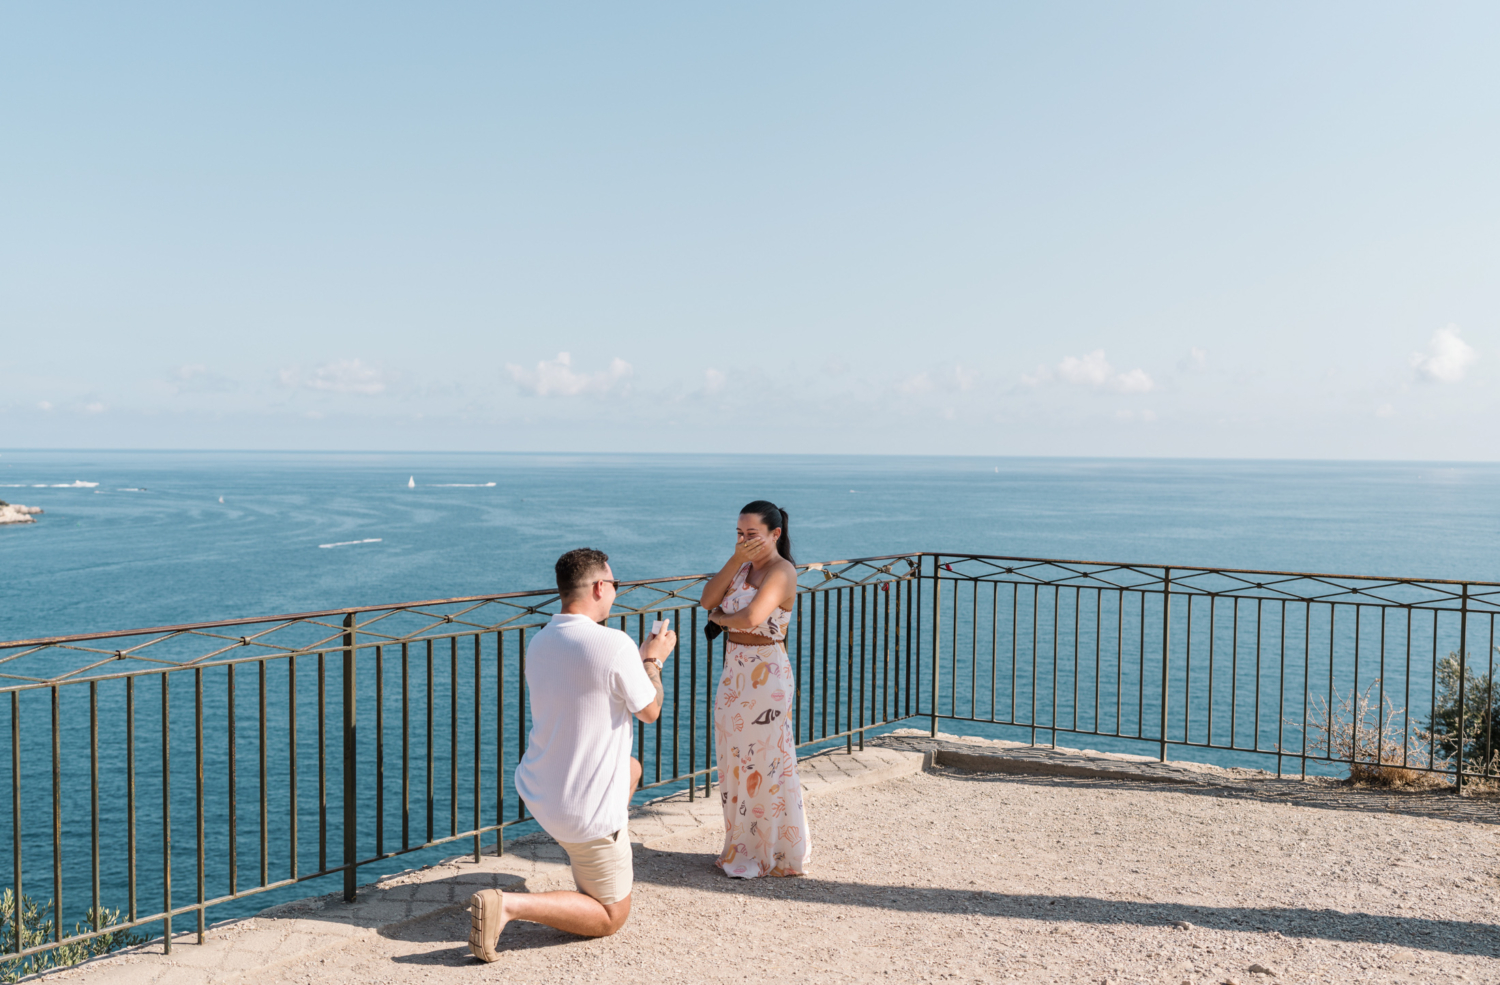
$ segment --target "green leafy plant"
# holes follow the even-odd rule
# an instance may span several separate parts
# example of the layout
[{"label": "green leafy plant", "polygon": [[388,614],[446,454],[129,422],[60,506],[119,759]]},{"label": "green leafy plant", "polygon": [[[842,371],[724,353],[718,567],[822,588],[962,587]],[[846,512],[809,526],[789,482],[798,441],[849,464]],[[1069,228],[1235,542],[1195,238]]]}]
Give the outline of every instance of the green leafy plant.
[{"label": "green leafy plant", "polygon": [[[103,933],[86,940],[63,944],[0,965],[0,982],[15,982],[24,977],[46,971],[70,966],[119,949],[145,943],[145,937],[122,929]],[[51,900],[41,904],[23,893],[21,901],[20,949],[45,946],[55,938],[54,905]],[[13,954],[17,950],[16,899],[12,888],[0,890],[0,953]],[[87,920],[75,924],[70,937],[113,926],[121,922],[120,911],[98,908],[89,910]]]},{"label": "green leafy plant", "polygon": [[1451,653],[1437,663],[1436,696],[1432,715],[1427,726],[1436,750],[1439,766],[1457,770],[1461,762],[1465,772],[1487,774],[1493,778],[1500,770],[1500,689],[1491,670],[1480,673],[1471,657],[1466,663],[1461,683],[1458,653]]}]

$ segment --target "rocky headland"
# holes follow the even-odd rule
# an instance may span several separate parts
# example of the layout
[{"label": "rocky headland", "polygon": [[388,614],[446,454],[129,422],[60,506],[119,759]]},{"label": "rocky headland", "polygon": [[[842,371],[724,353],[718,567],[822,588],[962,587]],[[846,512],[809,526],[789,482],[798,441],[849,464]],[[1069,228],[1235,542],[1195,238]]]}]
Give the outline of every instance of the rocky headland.
[{"label": "rocky headland", "polygon": [[18,504],[10,504],[0,499],[0,524],[35,523],[35,516],[44,513],[40,507],[30,507]]}]

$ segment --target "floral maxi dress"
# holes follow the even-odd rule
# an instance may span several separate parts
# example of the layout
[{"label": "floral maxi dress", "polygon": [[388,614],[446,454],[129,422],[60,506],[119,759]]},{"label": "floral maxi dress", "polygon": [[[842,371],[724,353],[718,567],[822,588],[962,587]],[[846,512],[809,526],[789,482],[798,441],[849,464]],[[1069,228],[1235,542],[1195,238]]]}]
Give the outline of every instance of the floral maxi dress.
[{"label": "floral maxi dress", "polygon": [[[745,877],[803,875],[811,849],[796,764],[795,738],[791,720],[795,685],[784,643],[790,613],[777,607],[765,623],[745,632],[778,641],[772,645],[754,646],[725,642],[723,668],[714,705],[716,757],[726,829],[724,847],[716,863],[730,876]],[[736,613],[749,605],[759,590],[746,584],[750,566],[747,562],[736,574],[721,604],[724,613]]]}]

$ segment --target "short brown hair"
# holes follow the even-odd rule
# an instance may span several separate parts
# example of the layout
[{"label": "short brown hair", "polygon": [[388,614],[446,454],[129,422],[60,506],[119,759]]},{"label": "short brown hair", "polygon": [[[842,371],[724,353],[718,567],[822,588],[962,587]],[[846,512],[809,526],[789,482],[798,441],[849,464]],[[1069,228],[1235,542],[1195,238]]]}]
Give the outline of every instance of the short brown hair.
[{"label": "short brown hair", "polygon": [[559,557],[555,565],[556,584],[561,597],[567,599],[589,584],[589,576],[602,569],[608,564],[609,558],[604,552],[587,547],[570,550]]}]

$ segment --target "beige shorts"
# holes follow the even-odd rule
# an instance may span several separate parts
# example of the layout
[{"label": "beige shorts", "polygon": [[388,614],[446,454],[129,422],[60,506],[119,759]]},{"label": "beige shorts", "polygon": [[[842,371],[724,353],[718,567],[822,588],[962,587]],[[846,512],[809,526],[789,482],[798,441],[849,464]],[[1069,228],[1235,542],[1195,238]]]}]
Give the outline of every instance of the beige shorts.
[{"label": "beige shorts", "polygon": [[582,892],[605,904],[616,904],[630,895],[633,883],[633,855],[627,827],[613,834],[581,843],[558,842],[568,853],[576,886]]}]

